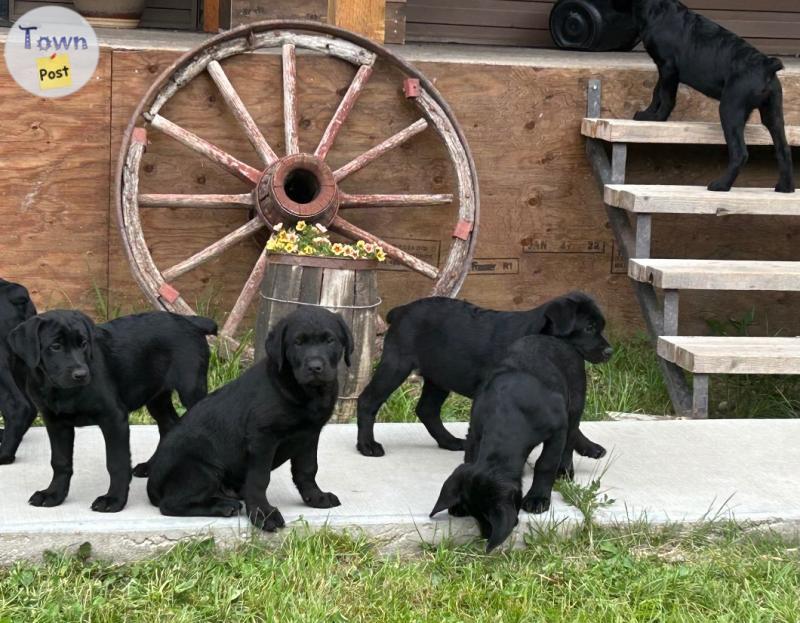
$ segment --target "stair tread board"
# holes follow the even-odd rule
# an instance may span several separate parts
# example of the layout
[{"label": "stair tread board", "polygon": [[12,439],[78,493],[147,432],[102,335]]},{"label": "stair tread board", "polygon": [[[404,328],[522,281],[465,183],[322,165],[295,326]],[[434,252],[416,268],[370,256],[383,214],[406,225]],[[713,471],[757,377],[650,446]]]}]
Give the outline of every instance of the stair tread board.
[{"label": "stair tread board", "polygon": [[694,290],[765,291],[800,291],[800,262],[784,261],[691,260],[682,259],[631,259],[628,268],[628,276],[637,282],[648,283],[659,289]]},{"label": "stair tread board", "polygon": [[771,338],[670,336],[658,338],[657,352],[659,356],[692,373],[711,374],[800,374],[800,338]]},{"label": "stair tread board", "polygon": [[[614,143],[692,144],[724,145],[725,141],[720,123],[679,121],[653,122],[625,119],[583,118],[581,131],[584,136]],[[763,125],[752,123],[745,127],[745,140],[748,145],[772,145],[772,140],[768,131]],[[787,141],[793,146],[800,146],[800,126],[786,126]]]},{"label": "stair tread board", "polygon": [[657,214],[687,214],[724,216],[734,214],[767,215],[772,216],[781,215],[800,216],[800,192],[790,193],[778,193],[770,188],[734,188],[728,193],[712,192],[701,186],[637,185],[614,184],[604,186],[604,200],[606,204],[634,213]]}]

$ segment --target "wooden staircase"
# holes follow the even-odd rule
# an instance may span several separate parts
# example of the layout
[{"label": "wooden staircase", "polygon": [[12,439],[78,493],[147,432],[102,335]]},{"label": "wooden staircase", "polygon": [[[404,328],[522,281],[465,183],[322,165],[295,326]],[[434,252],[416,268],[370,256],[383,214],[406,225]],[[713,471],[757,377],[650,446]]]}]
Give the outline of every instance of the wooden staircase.
[{"label": "wooden staircase", "polygon": [[[582,133],[587,139],[587,155],[603,188],[604,203],[619,246],[628,263],[628,269],[648,330],[655,340],[660,364],[674,408],[678,414],[699,418],[708,417],[708,383],[710,374],[800,374],[800,338],[701,337],[678,336],[679,298],[681,291],[703,290],[756,291],[800,291],[800,261],[736,261],[651,258],[652,214],[710,215],[800,216],[800,191],[793,194],[775,193],[773,189],[735,188],[727,193],[710,192],[703,187],[660,185],[625,185],[627,146],[633,143],[713,145],[725,145],[719,124],[692,122],[640,122],[629,120],[600,118],[601,81],[591,80],[588,91],[588,116],[582,122]],[[772,145],[769,133],[759,124],[745,130],[748,145]],[[786,128],[789,144],[800,147],[800,126],[790,126]],[[688,386],[685,370],[693,375],[692,389]]]}]

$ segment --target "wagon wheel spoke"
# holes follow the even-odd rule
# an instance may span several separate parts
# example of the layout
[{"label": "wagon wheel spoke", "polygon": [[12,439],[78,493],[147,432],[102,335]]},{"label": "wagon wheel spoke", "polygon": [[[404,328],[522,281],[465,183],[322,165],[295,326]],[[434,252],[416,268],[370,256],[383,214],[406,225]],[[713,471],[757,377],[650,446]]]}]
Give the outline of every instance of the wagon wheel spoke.
[{"label": "wagon wheel spoke", "polygon": [[256,217],[214,243],[183,261],[169,268],[162,272],[165,281],[170,281],[178,277],[217,256],[240,241],[246,238],[265,226],[264,222],[260,217]]},{"label": "wagon wheel spoke", "polygon": [[297,103],[296,57],[294,44],[288,43],[283,45],[282,52],[283,91],[284,99],[284,125],[286,149],[287,156],[299,153],[299,145]]},{"label": "wagon wheel spoke", "polygon": [[278,156],[270,146],[245,106],[242,100],[217,60],[211,60],[207,66],[207,70],[223,97],[231,112],[243,130],[266,167],[271,165],[278,160]]},{"label": "wagon wheel spoke", "polygon": [[138,196],[138,203],[140,207],[148,208],[157,207],[186,208],[215,208],[230,209],[253,208],[255,203],[251,193],[230,195],[222,194],[142,194]]},{"label": "wagon wheel spoke", "polygon": [[349,194],[341,193],[340,198],[340,208],[388,207],[423,206],[445,205],[450,204],[453,200],[453,194],[376,194],[372,195],[364,194]]},{"label": "wagon wheel spoke", "polygon": [[425,130],[428,126],[428,122],[424,118],[419,120],[374,147],[370,149],[335,171],[334,176],[335,180],[339,182],[351,174],[363,168],[370,163],[389,151],[401,145],[414,136]]},{"label": "wagon wheel spoke", "polygon": [[357,72],[349,87],[327,127],[314,153],[319,158],[324,160],[332,146],[341,128],[345,122],[354,106],[365,85],[372,74],[374,68],[370,65],[362,65]]},{"label": "wagon wheel spoke", "polygon": [[387,256],[432,279],[437,279],[439,275],[438,269],[424,261],[388,243],[338,216],[336,216],[329,226],[332,230],[353,240],[363,239],[379,246],[384,250]]},{"label": "wagon wheel spoke", "polygon": [[220,335],[225,338],[233,338],[235,333],[260,286],[267,264],[267,253],[265,248],[259,257],[222,329]]},{"label": "wagon wheel spoke", "polygon": [[240,161],[218,147],[159,115],[155,115],[150,120],[151,125],[162,132],[212,161],[242,180],[256,184],[260,177],[260,171]]}]

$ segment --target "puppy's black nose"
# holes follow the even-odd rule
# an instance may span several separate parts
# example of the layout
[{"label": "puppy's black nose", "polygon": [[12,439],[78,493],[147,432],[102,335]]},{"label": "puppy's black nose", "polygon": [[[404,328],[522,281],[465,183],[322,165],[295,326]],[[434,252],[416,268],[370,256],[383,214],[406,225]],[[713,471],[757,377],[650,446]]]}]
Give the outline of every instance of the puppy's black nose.
[{"label": "puppy's black nose", "polygon": [[71,375],[74,380],[79,382],[84,381],[88,378],[89,373],[87,369],[82,368],[78,368],[73,371]]},{"label": "puppy's black nose", "polygon": [[322,372],[324,368],[324,363],[322,359],[311,359],[307,364],[307,368],[310,373],[318,374]]},{"label": "puppy's black nose", "polygon": [[613,348],[609,346],[610,347],[606,347],[603,351],[603,356],[607,359],[609,359],[613,354]]}]

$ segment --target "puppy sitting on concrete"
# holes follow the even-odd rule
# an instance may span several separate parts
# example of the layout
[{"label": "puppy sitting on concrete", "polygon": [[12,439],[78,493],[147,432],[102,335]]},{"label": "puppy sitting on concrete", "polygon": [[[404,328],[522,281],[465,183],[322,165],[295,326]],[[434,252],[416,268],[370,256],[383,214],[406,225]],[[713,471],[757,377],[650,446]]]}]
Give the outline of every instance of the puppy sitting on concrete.
[{"label": "puppy sitting on concrete", "polygon": [[321,430],[332,414],[338,395],[337,366],[342,357],[348,366],[354,347],[351,333],[341,316],[320,308],[300,308],[281,320],[271,331],[266,341],[267,358],[256,363],[237,379],[207,397],[188,412],[160,446],[154,459],[147,489],[149,500],[166,516],[230,516],[238,514],[242,498],[251,522],[265,531],[273,531],[284,526],[284,519],[278,509],[270,504],[266,495],[272,471],[289,459],[293,480],[304,502],[313,508],[329,508],[341,505],[336,495],[321,490],[316,481],[318,444]]},{"label": "puppy sitting on concrete", "polygon": [[776,74],[784,66],[779,59],[766,56],[735,34],[687,8],[676,0],[614,0],[615,9],[632,12],[646,50],[658,67],[659,76],[651,103],[647,109],[636,114],[635,120],[666,121],[673,110],[679,83],[683,82],[707,96],[720,101],[719,113],[729,153],[729,164],[726,173],[707,187],[713,191],[729,191],[749,156],[744,137],[744,128],[753,110],[758,109],[763,123],[770,132],[775,147],[780,175],[775,190],[779,192],[794,193],[792,154],[785,135],[782,86]]},{"label": "puppy sitting on concrete", "polygon": [[[477,520],[483,537],[487,539],[487,552],[501,544],[510,534],[517,523],[519,508],[535,514],[549,510],[553,484],[559,474],[573,477],[572,454],[586,398],[586,379],[584,360],[594,363],[606,362],[612,354],[610,345],[598,346],[594,334],[603,329],[586,324],[578,327],[570,337],[562,338],[540,335],[521,338],[512,345],[506,358],[495,367],[477,393],[472,408],[464,463],[449,476],[431,513],[431,517],[447,508],[452,516],[472,516]],[[533,483],[527,494],[522,497],[521,482],[524,467],[530,453],[538,444],[543,444],[542,451],[535,465]]]},{"label": "puppy sitting on concrete", "polygon": [[24,390],[24,363],[13,354],[7,342],[7,337],[15,327],[29,318],[36,315],[36,310],[25,287],[19,284],[0,279],[0,412],[4,418],[5,429],[0,429],[0,464],[9,464],[15,460],[15,455],[22,438],[36,417],[36,410]]}]

